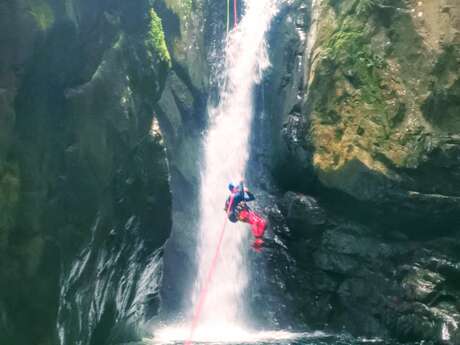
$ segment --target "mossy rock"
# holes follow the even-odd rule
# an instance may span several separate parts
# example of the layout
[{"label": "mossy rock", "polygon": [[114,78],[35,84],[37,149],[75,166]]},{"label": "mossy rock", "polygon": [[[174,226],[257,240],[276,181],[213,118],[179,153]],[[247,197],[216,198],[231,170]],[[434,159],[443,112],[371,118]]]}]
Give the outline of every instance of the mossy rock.
[{"label": "mossy rock", "polygon": [[[358,160],[371,171],[382,174],[389,179],[397,175],[390,171],[395,167],[402,167],[408,162],[419,161],[423,153],[421,149],[411,153],[405,146],[412,147],[412,142],[416,139],[406,133],[412,133],[414,128],[422,127],[420,118],[411,121],[410,128],[406,128],[408,118],[414,115],[414,99],[408,95],[406,81],[398,75],[401,68],[395,60],[388,57],[386,44],[390,39],[387,29],[375,18],[379,14],[374,10],[384,3],[377,0],[346,0],[339,2],[330,1],[321,10],[329,15],[320,17],[329,23],[325,26],[320,23],[316,47],[319,57],[314,67],[309,90],[311,95],[309,99],[312,108],[310,129],[314,150],[313,159],[315,166],[323,177],[333,172],[340,175],[339,170],[345,168],[350,161]],[[369,12],[372,16],[363,14]],[[379,34],[379,40],[374,39]]]},{"label": "mossy rock", "polygon": [[171,64],[171,59],[169,51],[166,43],[161,18],[157,14],[153,8],[149,12],[149,28],[145,42],[147,49],[149,57],[153,63],[154,60],[154,56],[158,54],[160,61],[167,63],[169,67]]}]

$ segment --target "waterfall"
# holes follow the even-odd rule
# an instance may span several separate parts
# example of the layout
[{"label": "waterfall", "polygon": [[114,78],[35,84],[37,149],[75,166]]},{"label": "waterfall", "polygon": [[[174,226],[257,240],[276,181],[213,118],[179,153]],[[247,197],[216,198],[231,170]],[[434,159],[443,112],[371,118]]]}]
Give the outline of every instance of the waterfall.
[{"label": "waterfall", "polygon": [[[220,231],[225,218],[224,203],[229,193],[227,186],[230,181],[237,181],[244,176],[249,153],[248,144],[253,113],[253,87],[261,81],[263,71],[269,66],[265,37],[271,21],[278,8],[278,0],[246,0],[244,16],[236,29],[229,34],[225,51],[225,67],[223,72],[225,80],[220,91],[220,101],[218,105],[209,109],[209,125],[204,144],[204,160],[201,189],[198,257],[199,271],[193,294],[193,304],[197,301],[210,267],[209,266],[217,244]],[[207,295],[200,322],[204,328],[218,330],[244,323],[244,304],[242,300],[242,294],[247,285],[248,277],[244,256],[249,246],[249,232],[246,224],[228,224],[218,265]]]},{"label": "waterfall", "polygon": [[[230,31],[227,37],[224,51],[219,62],[222,68],[214,68],[220,74],[214,77],[220,82],[218,104],[208,104],[208,127],[203,139],[203,151],[199,207],[198,245],[196,251],[196,259],[198,270],[196,281],[191,284],[188,323],[158,329],[155,333],[155,341],[160,342],[188,338],[190,329],[190,319],[202,292],[226,217],[225,202],[229,194],[228,185],[230,181],[236,183],[245,176],[246,167],[249,156],[249,141],[254,110],[254,88],[261,82],[264,72],[270,65],[267,49],[266,35],[272,20],[278,11],[283,0],[243,0],[243,15],[237,27]],[[227,223],[225,235],[214,274],[207,289],[206,298],[193,339],[197,341],[233,341],[237,339],[248,340],[254,332],[248,330],[243,296],[250,279],[245,255],[250,249],[252,240],[248,225],[242,224]]]},{"label": "waterfall", "polygon": [[[227,186],[230,181],[237,182],[244,177],[249,154],[249,140],[254,109],[254,88],[261,81],[263,73],[270,65],[266,44],[266,34],[282,0],[243,0],[243,16],[237,27],[228,34],[222,61],[223,68],[217,69],[221,74],[215,78],[225,81],[220,85],[218,105],[208,105],[208,127],[203,140],[204,147],[200,193],[200,208],[198,242],[196,254],[198,274],[191,290],[190,303],[190,313],[194,308],[202,291],[226,216],[224,205],[229,193]],[[243,297],[243,293],[248,284],[249,274],[245,260],[245,255],[251,244],[248,225],[228,223],[217,265],[207,292],[206,298],[194,339],[229,339],[244,333],[246,321]],[[182,328],[174,330],[170,328],[158,336],[167,338],[173,331],[177,335],[184,332]]]}]

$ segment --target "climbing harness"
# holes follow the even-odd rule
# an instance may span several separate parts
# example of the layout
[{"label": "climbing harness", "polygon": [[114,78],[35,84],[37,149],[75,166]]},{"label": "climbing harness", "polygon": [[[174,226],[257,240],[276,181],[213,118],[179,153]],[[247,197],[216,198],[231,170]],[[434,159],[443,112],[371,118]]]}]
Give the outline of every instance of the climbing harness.
[{"label": "climbing harness", "polygon": [[216,249],[215,253],[211,262],[211,265],[207,275],[202,289],[199,296],[198,302],[196,305],[193,317],[192,322],[191,328],[188,340],[185,341],[184,345],[191,345],[194,332],[198,323],[206,298],[208,291],[209,286],[217,264],[217,260],[219,256],[221,247],[223,240],[226,226],[229,214],[232,207],[235,195],[232,193],[229,204],[227,209],[227,213],[220,235]]}]

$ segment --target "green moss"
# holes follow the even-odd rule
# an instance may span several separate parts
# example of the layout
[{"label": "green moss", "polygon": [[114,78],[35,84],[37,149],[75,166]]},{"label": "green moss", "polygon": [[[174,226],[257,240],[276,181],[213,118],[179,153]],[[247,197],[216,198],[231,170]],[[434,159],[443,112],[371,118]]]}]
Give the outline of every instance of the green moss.
[{"label": "green moss", "polygon": [[44,0],[28,0],[27,5],[27,10],[29,14],[33,17],[36,23],[40,30],[45,31],[54,24],[55,18],[53,11],[49,4]]},{"label": "green moss", "polygon": [[145,42],[148,52],[150,59],[153,60],[155,54],[157,54],[162,62],[166,62],[170,67],[171,63],[171,58],[166,43],[161,19],[154,10],[152,7],[149,12],[149,28]]},{"label": "green moss", "polygon": [[[357,117],[368,120],[370,125],[374,124],[378,126],[379,130],[373,137],[377,142],[384,142],[389,140],[393,128],[397,121],[390,121],[390,115],[391,111],[388,107],[382,85],[387,64],[384,59],[373,51],[370,40],[367,24],[367,19],[363,16],[356,16],[356,8],[359,4],[359,0],[354,2],[355,10],[341,11],[337,18],[338,26],[322,43],[324,47],[321,66],[333,71],[328,78],[335,80],[335,91],[329,94],[328,98],[321,101],[329,104],[326,111],[320,111],[321,124],[331,124],[331,109],[340,114],[334,122],[349,121],[345,126],[359,126]],[[336,131],[335,137],[338,141],[341,136]],[[350,116],[345,114],[354,114],[352,119],[344,120]],[[350,83],[352,88],[345,91]]]},{"label": "green moss", "polygon": [[370,48],[370,44],[367,36],[364,32],[364,24],[352,19],[346,19],[341,26],[330,38],[327,43],[325,53],[325,58],[330,60],[334,65],[342,71],[344,75],[356,88],[360,89],[364,100],[368,105],[382,100],[379,74],[378,70],[385,67],[385,62],[383,58],[373,53]]},{"label": "green moss", "polygon": [[[333,34],[329,41],[327,45],[326,57],[333,60],[338,60],[342,56],[346,57],[344,58],[351,57],[347,54],[355,53],[353,54],[360,53],[361,41],[363,36],[361,32],[357,31],[340,30]],[[353,48],[353,52],[346,51],[350,48]]]}]

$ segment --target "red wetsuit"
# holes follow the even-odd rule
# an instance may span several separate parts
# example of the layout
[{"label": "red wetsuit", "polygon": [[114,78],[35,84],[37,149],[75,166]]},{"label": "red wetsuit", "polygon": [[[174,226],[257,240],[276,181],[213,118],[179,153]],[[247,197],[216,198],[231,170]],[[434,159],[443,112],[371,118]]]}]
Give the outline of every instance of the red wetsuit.
[{"label": "red wetsuit", "polygon": [[258,238],[262,238],[264,234],[266,227],[267,223],[266,220],[256,213],[248,208],[249,209],[242,209],[238,214],[238,220],[247,223],[249,223],[251,226],[252,233],[256,239]]},{"label": "red wetsuit", "polygon": [[[229,217],[230,221],[234,222],[239,221],[247,223],[251,225],[251,229],[252,233],[256,239],[254,245],[261,245],[263,242],[262,238],[264,234],[267,225],[267,221],[262,217],[254,211],[250,209],[246,202],[249,201],[255,200],[254,195],[248,191],[244,191],[244,187],[242,183],[237,187],[233,191],[234,198],[232,206],[229,213]],[[229,196],[226,203],[225,209],[228,210],[230,198]]]}]

